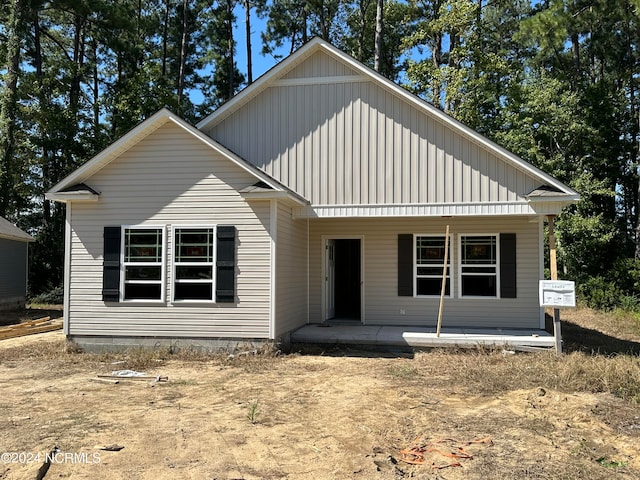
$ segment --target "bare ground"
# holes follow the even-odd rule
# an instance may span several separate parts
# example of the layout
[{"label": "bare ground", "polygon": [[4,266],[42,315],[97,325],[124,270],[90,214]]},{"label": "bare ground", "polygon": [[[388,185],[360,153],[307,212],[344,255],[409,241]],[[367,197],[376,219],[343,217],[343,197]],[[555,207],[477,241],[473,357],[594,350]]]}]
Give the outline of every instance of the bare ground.
[{"label": "bare ground", "polygon": [[[23,452],[22,457],[0,456],[0,479],[34,479],[43,459],[36,456],[57,446],[63,455],[56,455],[45,478],[104,479],[391,479],[408,478],[441,479],[640,479],[640,369],[638,353],[640,334],[636,319],[609,319],[585,310],[567,315],[566,334],[570,352],[559,360],[552,354],[505,354],[500,351],[430,351],[413,354],[386,354],[344,349],[306,354],[276,355],[272,352],[254,355],[204,357],[193,354],[172,355],[166,352],[95,355],[67,352],[60,331],[0,342],[0,452]],[[121,381],[118,385],[90,382],[96,375],[127,367],[170,377],[168,382]],[[414,446],[431,447],[421,466],[404,463],[402,451]],[[116,444],[125,447],[119,451],[102,451],[95,447]],[[449,453],[468,453],[473,458],[452,458]]]}]

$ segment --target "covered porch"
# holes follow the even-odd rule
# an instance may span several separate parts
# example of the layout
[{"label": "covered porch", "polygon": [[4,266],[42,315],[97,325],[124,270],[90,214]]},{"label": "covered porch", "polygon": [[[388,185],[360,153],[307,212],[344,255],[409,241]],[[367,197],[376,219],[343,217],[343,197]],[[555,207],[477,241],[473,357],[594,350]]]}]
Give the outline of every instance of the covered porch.
[{"label": "covered porch", "polygon": [[361,325],[344,325],[323,323],[306,325],[291,333],[290,344],[341,345],[365,345],[370,347],[409,348],[456,347],[465,348],[488,347],[524,351],[533,351],[556,348],[556,338],[545,330],[537,329],[477,328],[451,327],[442,329],[439,337],[435,327]]}]

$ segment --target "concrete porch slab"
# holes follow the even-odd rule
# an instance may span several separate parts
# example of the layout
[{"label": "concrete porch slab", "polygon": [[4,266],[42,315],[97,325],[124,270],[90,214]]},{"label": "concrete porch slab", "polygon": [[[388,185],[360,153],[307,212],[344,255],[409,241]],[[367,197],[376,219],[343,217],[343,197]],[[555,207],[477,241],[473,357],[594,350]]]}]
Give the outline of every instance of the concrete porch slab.
[{"label": "concrete porch slab", "polygon": [[436,337],[436,328],[407,326],[340,325],[308,324],[291,333],[291,343],[310,344],[356,344],[398,347],[474,347],[479,345],[497,347],[527,347],[550,348],[556,347],[554,336],[543,330],[527,329],[451,328],[442,328],[440,337]]}]

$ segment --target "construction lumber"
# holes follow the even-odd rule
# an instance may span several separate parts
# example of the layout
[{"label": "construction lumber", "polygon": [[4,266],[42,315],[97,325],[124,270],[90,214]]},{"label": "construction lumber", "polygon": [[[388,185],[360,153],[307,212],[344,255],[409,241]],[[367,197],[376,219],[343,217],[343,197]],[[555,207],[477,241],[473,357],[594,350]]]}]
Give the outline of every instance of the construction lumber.
[{"label": "construction lumber", "polygon": [[101,379],[106,379],[129,380],[141,380],[148,381],[167,382],[169,377],[165,376],[147,376],[149,375],[141,376],[128,376],[106,375],[100,374],[96,376]]},{"label": "construction lumber", "polygon": [[36,320],[6,327],[0,329],[0,340],[19,337],[29,335],[51,331],[58,330],[63,328],[63,321],[51,321],[48,317],[44,317],[48,320],[42,319]]},{"label": "construction lumber", "polygon": [[114,384],[118,384],[119,382],[119,380],[103,378],[89,378],[89,381],[92,381],[97,383]]}]

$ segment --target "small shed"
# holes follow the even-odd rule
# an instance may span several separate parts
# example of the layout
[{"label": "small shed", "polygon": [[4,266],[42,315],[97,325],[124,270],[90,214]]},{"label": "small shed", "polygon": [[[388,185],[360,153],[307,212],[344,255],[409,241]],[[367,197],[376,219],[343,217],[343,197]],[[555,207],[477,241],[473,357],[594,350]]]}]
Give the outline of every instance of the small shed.
[{"label": "small shed", "polygon": [[35,240],[30,235],[20,229],[4,218],[0,217],[0,311],[20,308],[24,307],[27,290],[28,264],[28,244]]}]

